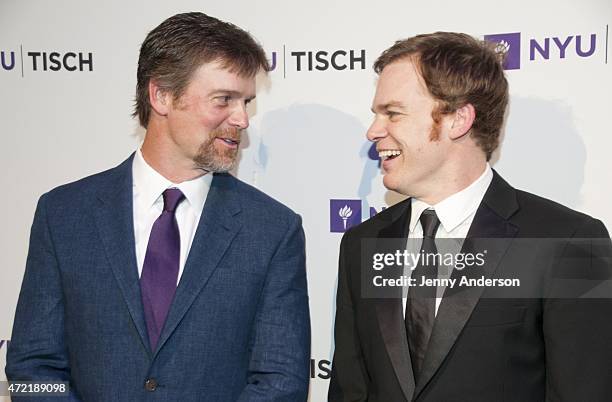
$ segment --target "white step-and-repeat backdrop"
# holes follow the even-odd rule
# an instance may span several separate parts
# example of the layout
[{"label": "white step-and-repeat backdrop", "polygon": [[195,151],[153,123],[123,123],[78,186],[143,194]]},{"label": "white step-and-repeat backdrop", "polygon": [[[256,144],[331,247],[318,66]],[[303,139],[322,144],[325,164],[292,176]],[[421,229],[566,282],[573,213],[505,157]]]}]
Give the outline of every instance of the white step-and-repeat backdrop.
[{"label": "white step-and-repeat backdrop", "polygon": [[[138,50],[147,32],[173,13],[200,10],[249,30],[263,45],[275,69],[260,82],[257,100],[251,109],[251,127],[247,130],[237,175],[301,213],[307,238],[307,256],[312,328],[311,401],[324,401],[327,389],[333,350],[333,325],[338,246],[342,231],[401,199],[383,188],[377,161],[364,135],[372,117],[369,110],[377,79],[371,67],[378,54],[398,39],[436,30],[459,31],[509,43],[513,66],[507,72],[512,97],[502,145],[492,164],[512,185],[548,197],[597,217],[612,228],[611,187],[612,52],[609,45],[609,27],[612,23],[612,4],[609,0],[481,1],[454,2],[392,1],[365,2],[324,0],[296,1],[140,1],[136,2],[64,0],[54,2],[5,0],[0,3],[0,159],[2,164],[0,205],[2,228],[0,232],[0,367],[4,369],[5,355],[25,262],[30,225],[38,196],[54,187],[118,164],[138,146],[143,132],[131,118]],[[345,223],[337,213],[345,205],[354,212]]]}]

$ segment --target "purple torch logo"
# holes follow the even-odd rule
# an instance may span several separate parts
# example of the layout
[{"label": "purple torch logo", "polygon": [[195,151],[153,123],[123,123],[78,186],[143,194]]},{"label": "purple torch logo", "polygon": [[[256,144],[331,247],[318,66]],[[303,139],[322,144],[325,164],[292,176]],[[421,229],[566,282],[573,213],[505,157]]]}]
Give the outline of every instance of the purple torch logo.
[{"label": "purple torch logo", "polygon": [[352,200],[332,199],[330,202],[330,232],[342,233],[351,227],[361,223],[361,213],[362,211],[361,200]]},{"label": "purple torch logo", "polygon": [[484,36],[484,40],[490,42],[497,44],[496,51],[500,54],[505,54],[503,66],[505,70],[509,70],[520,69],[521,49],[521,34],[518,32],[516,33],[496,34]]}]

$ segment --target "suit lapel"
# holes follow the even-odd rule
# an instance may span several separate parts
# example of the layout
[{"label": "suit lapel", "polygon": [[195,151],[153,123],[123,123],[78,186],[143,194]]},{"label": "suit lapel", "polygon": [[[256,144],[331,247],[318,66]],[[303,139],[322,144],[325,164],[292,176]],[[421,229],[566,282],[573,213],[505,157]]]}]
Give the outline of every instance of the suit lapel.
[{"label": "suit lapel", "polygon": [[[396,298],[376,299],[376,308],[379,326],[386,349],[396,375],[406,400],[411,401],[415,386],[414,378],[404,322],[401,288],[397,288],[398,294]],[[391,223],[380,230],[377,237],[381,240],[377,248],[377,253],[388,248],[390,239],[396,239],[403,244],[398,247],[405,247],[404,241],[408,234],[408,226],[410,221],[411,205],[409,199],[404,202],[404,208],[392,219]]]},{"label": "suit lapel", "polygon": [[142,306],[135,250],[133,215],[132,162],[134,153],[127,160],[110,172],[111,176],[107,182],[103,184],[98,192],[99,206],[94,212],[97,228],[113,273],[127,305],[128,310],[137,331],[146,350],[150,349],[149,340]]},{"label": "suit lapel", "polygon": [[241,212],[241,207],[235,191],[235,179],[227,174],[215,174],[203,210],[177,290],[164,327],[159,340],[156,354],[163,346],[184,316],[199,294],[216,268],[233,240],[241,228],[241,221],[235,217]]},{"label": "suit lapel", "polygon": [[[469,278],[490,277],[495,270],[519,228],[508,222],[508,218],[518,209],[515,190],[494,171],[494,177],[477,211],[462,248],[462,253],[473,253],[487,250],[484,266],[480,269],[471,268],[460,271],[454,270],[451,277],[458,279],[463,275]],[[439,308],[423,365],[423,369],[416,384],[415,397],[419,395],[438,370],[459,336],[484,290],[484,287],[463,287],[452,289],[447,288]]]}]

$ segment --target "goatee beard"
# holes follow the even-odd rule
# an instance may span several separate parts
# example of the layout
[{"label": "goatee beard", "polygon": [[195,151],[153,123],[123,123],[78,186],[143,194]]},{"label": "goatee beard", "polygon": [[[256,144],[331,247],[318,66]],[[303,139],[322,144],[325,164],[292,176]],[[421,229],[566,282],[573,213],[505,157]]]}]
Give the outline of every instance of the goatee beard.
[{"label": "goatee beard", "polygon": [[236,128],[231,128],[227,129],[217,129],[210,132],[209,137],[201,146],[194,160],[195,163],[198,168],[209,172],[218,173],[224,173],[233,169],[237,161],[238,147],[233,149],[225,146],[221,149],[215,142],[217,138],[224,138],[236,141],[240,141],[240,131]]}]

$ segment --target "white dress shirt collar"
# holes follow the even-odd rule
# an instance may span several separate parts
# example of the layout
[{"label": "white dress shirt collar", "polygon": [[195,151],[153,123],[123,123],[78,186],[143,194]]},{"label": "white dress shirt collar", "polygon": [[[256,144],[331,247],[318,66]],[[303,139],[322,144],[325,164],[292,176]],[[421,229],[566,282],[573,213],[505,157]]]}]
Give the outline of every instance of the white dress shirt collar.
[{"label": "white dress shirt collar", "polygon": [[433,206],[415,198],[411,198],[411,207],[410,232],[414,232],[422,212],[427,209],[434,209],[443,227],[447,233],[450,233],[475,212],[480,204],[493,178],[493,174],[489,164],[487,163],[484,171],[480,177],[464,189],[450,196]]},{"label": "white dress shirt collar", "polygon": [[171,188],[179,188],[184,195],[186,199],[197,214],[201,214],[206,198],[212,182],[213,174],[206,174],[191,180],[176,184],[167,179],[150,166],[143,158],[141,150],[139,148],[135,153],[133,165],[133,184],[137,189],[141,202],[141,206],[148,209],[154,205],[166,189]]}]

